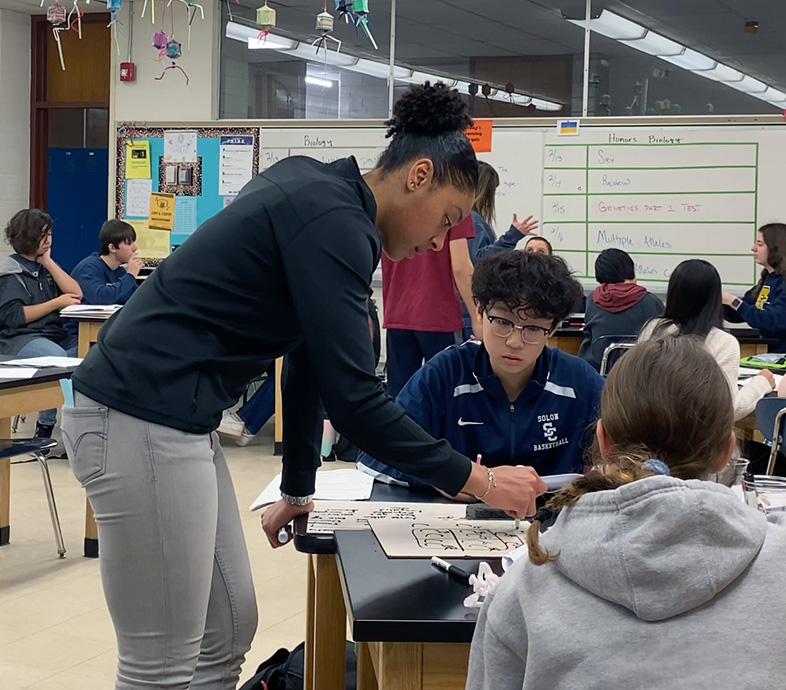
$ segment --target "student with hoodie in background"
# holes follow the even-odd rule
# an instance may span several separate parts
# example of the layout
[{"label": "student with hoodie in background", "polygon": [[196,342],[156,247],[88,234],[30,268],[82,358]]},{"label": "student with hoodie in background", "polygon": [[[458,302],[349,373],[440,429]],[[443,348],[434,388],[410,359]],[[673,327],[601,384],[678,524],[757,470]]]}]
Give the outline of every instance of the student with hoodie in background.
[{"label": "student with hoodie in background", "polygon": [[[82,297],[81,287],[51,257],[52,235],[52,218],[39,209],[24,209],[15,214],[6,227],[6,236],[15,253],[0,260],[0,354],[18,357],[59,356],[76,356],[77,342],[76,332],[69,334],[63,326],[59,313],[64,307],[79,304]],[[56,409],[39,412],[35,436],[50,438],[56,421]]]},{"label": "student with hoodie in background", "polygon": [[630,256],[621,249],[611,248],[601,252],[595,261],[595,273],[597,282],[601,284],[586,301],[584,333],[585,337],[578,354],[599,371],[601,362],[593,351],[593,343],[602,336],[637,336],[642,328],[650,319],[662,315],[664,311],[664,305],[658,297],[650,293],[636,282],[634,264]]},{"label": "student with hoodie in background", "polygon": [[597,456],[592,471],[555,495],[537,515],[527,533],[528,551],[511,566],[485,601],[473,636],[467,690],[572,690],[578,688],[667,688],[671,690],[761,688],[782,687],[786,642],[786,570],[782,567],[786,544],[786,513],[767,516],[742,502],[730,488],[703,480],[726,465],[736,447],[732,396],[721,369],[699,341],[666,336],[639,344],[621,359],[610,372],[601,397],[601,418],[597,425]]}]

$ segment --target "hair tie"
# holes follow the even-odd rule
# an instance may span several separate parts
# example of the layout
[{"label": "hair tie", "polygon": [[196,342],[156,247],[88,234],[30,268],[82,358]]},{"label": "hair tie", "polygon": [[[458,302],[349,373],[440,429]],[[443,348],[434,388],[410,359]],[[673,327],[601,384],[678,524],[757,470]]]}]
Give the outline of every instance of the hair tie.
[{"label": "hair tie", "polygon": [[667,476],[671,476],[670,467],[663,461],[653,457],[642,464],[642,468],[656,474]]}]

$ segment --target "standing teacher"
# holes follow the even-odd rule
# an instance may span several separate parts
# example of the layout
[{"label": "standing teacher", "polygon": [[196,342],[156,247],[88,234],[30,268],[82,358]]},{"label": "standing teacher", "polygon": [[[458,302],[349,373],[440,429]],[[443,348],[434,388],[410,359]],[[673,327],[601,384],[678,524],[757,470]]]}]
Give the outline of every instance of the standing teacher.
[{"label": "standing teacher", "polygon": [[478,178],[477,160],[463,130],[472,123],[457,92],[429,83],[413,89],[396,104],[388,135],[392,140],[375,169],[362,176],[353,157],[325,165],[305,157],[287,158],[253,179],[230,206],[209,220],[141,286],[131,301],[102,328],[98,342],[73,376],[77,407],[65,409],[63,426],[72,466],[94,509],[99,532],[103,586],[118,640],[117,689],[233,689],[256,628],[255,597],[233,486],[214,430],[249,380],[266,370],[273,358],[288,355],[283,387],[284,445],[281,499],[262,516],[263,529],[274,546],[278,530],[312,508],[322,426],[320,397],[334,426],[369,454],[448,493],[468,492],[519,517],[534,513],[534,500],[546,487],[530,468],[499,467],[490,472],[424,432],[385,394],[374,372],[374,357],[368,333],[366,301],[372,276],[382,251],[394,261],[442,247],[447,231],[470,213]]}]

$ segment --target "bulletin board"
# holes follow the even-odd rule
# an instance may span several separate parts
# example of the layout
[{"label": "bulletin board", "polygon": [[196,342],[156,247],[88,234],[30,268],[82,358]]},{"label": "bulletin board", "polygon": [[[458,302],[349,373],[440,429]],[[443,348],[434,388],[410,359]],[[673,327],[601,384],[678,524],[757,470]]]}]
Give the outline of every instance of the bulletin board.
[{"label": "bulletin board", "polygon": [[[181,245],[197,227],[231,203],[236,193],[226,193],[227,152],[232,150],[232,143],[242,156],[247,145],[250,149],[249,162],[249,175],[256,175],[259,170],[260,141],[258,127],[221,127],[209,126],[139,127],[129,124],[121,124],[117,126],[116,149],[115,217],[128,220],[136,227],[138,236],[148,218],[143,208],[138,191],[148,185],[152,193],[161,192],[175,195],[175,214],[174,227],[168,235],[169,245]],[[165,160],[165,136],[180,133],[195,133],[196,143],[195,159],[175,162]],[[149,178],[127,178],[128,143],[146,145],[149,162]],[[136,186],[136,207],[129,208],[129,184]],[[179,168],[181,177],[168,178],[167,167]],[[140,255],[144,255],[140,246]]]}]

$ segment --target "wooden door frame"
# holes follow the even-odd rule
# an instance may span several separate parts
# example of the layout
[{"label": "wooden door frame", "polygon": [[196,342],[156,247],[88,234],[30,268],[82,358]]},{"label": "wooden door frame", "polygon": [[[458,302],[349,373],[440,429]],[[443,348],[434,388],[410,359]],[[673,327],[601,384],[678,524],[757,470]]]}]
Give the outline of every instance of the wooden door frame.
[{"label": "wooden door frame", "polygon": [[[73,108],[77,109],[98,108],[109,108],[109,102],[50,102],[47,97],[47,56],[49,32],[52,28],[45,15],[36,15],[31,17],[31,73],[30,104],[30,172],[29,199],[30,207],[46,210],[47,196],[49,108]],[[111,18],[108,13],[86,13],[82,18],[82,22],[88,24],[107,24]]]}]

